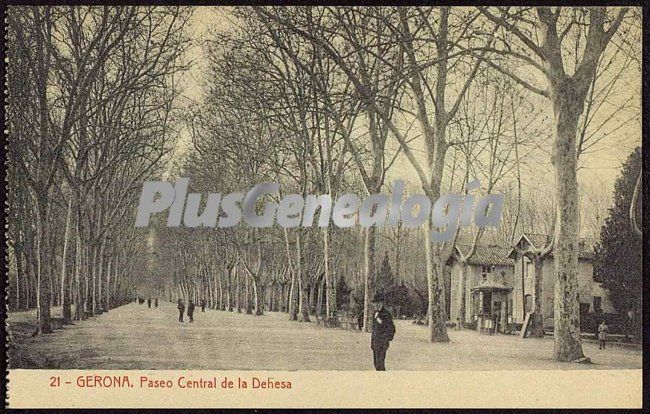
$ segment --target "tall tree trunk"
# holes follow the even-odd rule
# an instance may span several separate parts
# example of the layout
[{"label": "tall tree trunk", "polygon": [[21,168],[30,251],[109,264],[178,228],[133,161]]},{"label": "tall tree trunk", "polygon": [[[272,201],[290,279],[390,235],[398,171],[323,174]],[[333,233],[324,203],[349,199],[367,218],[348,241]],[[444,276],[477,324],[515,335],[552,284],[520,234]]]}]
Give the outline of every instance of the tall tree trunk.
[{"label": "tall tree trunk", "polygon": [[27,269],[26,298],[26,309],[30,309],[35,302],[35,298],[34,285],[38,290],[38,284],[31,283],[37,279],[36,272],[36,268],[35,264],[37,260],[35,258],[36,252],[35,247],[35,243],[32,232],[30,230],[26,236],[26,262],[25,262]]},{"label": "tall tree trunk", "polygon": [[119,297],[118,286],[119,275],[118,271],[119,259],[119,252],[118,250],[115,254],[114,267],[114,274],[113,279],[114,281],[113,292],[115,292],[115,295]]},{"label": "tall tree trunk", "polygon": [[108,312],[112,305],[111,294],[112,296],[111,289],[111,278],[113,257],[109,256],[108,260],[107,258],[106,280],[105,304],[105,312]]},{"label": "tall tree trunk", "polygon": [[226,310],[226,307],[224,303],[224,292],[222,278],[221,273],[217,273],[216,278],[215,276],[215,281],[218,285],[218,300],[217,309],[220,310]]},{"label": "tall tree trunk", "polygon": [[90,315],[93,316],[97,314],[97,285],[96,281],[97,277],[96,275],[97,265],[97,247],[94,242],[91,245],[92,254],[90,266],[91,280],[92,285],[91,290],[91,298]]},{"label": "tall tree trunk", "polygon": [[460,262],[460,273],[458,289],[458,301],[459,305],[458,312],[458,321],[459,325],[458,328],[464,328],[466,323],[466,309],[467,287],[467,275],[468,267],[467,263]]},{"label": "tall tree trunk", "polygon": [[251,278],[252,281],[253,293],[255,304],[255,316],[259,316],[263,315],[263,296],[259,290],[258,282],[256,278]]},{"label": "tall tree trunk", "polygon": [[103,296],[103,273],[104,253],[103,255],[104,249],[104,242],[105,241],[101,240],[99,246],[98,258],[97,281],[97,313],[100,314],[103,312],[104,305]]},{"label": "tall tree trunk", "polygon": [[397,225],[396,237],[397,239],[395,257],[395,275],[399,283],[403,283],[404,279],[401,273],[401,258],[402,260],[401,251],[401,242],[402,222],[400,221]]},{"label": "tall tree trunk", "polygon": [[308,304],[309,302],[309,312],[312,314],[316,314],[319,310],[319,299],[317,295],[319,288],[315,282],[309,284]]},{"label": "tall tree trunk", "polygon": [[20,311],[22,302],[21,295],[22,290],[20,285],[21,285],[23,277],[23,261],[22,246],[19,241],[14,245],[14,250],[16,261],[16,279],[15,302],[15,309]]},{"label": "tall tree trunk", "polygon": [[579,324],[578,267],[579,207],[577,172],[576,135],[578,120],[583,110],[584,96],[580,96],[572,79],[567,78],[551,89],[556,125],[556,135],[553,148],[552,162],[555,172],[556,197],[559,217],[556,232],[554,252],[555,277],[556,275],[554,302],[554,357],[560,361],[572,361],[583,357],[580,335]]},{"label": "tall tree trunk", "polygon": [[365,229],[364,248],[364,317],[363,332],[370,332],[372,327],[373,311],[371,308],[371,301],[372,303],[375,288],[374,284],[375,280],[375,252],[376,230],[376,226],[372,226]]},{"label": "tall tree trunk", "polygon": [[227,284],[226,288],[227,288],[226,292],[227,296],[226,298],[227,304],[227,309],[229,312],[233,312],[232,288],[233,267],[229,267],[228,270],[228,277],[226,282]]},{"label": "tall tree trunk", "polygon": [[37,285],[38,333],[52,333],[50,306],[51,294],[50,287],[50,274],[51,270],[50,263],[49,237],[48,220],[49,206],[46,198],[47,194],[38,194],[37,209],[38,214],[37,221]]},{"label": "tall tree trunk", "polygon": [[[440,253],[438,247],[432,245],[429,231],[424,230],[425,259],[427,275],[428,295],[428,306],[427,313],[429,333],[429,340],[432,342],[449,342],[446,326],[444,286],[444,274],[443,270],[444,264],[441,263]],[[427,230],[431,228],[430,224],[430,220],[428,220]]]},{"label": "tall tree trunk", "polygon": [[[325,279],[324,280],[326,292],[325,302],[326,312],[326,316],[329,317],[335,316],[337,312],[337,300],[336,295],[337,285],[336,287],[337,281],[335,276],[331,274],[329,262],[330,227],[323,227],[323,246]],[[319,292],[319,303],[321,296]]]},{"label": "tall tree trunk", "polygon": [[241,289],[240,272],[236,272],[236,286],[235,293],[236,309],[237,313],[241,313]]},{"label": "tall tree trunk", "polygon": [[544,320],[542,302],[542,258],[538,255],[534,255],[532,258],[534,265],[534,306],[530,321],[531,327],[530,337],[541,338],[544,336],[543,321]]},{"label": "tall tree trunk", "polygon": [[275,293],[276,287],[275,283],[273,283],[269,286],[271,286],[268,301],[269,301],[268,306],[269,311],[273,312],[274,311],[276,310],[274,305],[275,297]]},{"label": "tall tree trunk", "polygon": [[[314,284],[317,285],[316,309],[316,315],[323,315],[323,290],[325,290],[325,305],[327,305],[327,289],[326,285],[327,281],[325,277],[318,282]],[[327,306],[325,312],[325,316],[328,316],[327,311]]]},{"label": "tall tree trunk", "polygon": [[81,223],[80,225],[81,217],[80,210],[77,208],[77,214],[75,230],[75,316],[75,320],[83,320],[84,305],[84,301],[82,297],[81,270],[82,266],[82,254],[83,252],[81,244]]},{"label": "tall tree trunk", "polygon": [[245,287],[246,307],[246,314],[252,314],[252,307],[251,292],[251,286],[252,276],[247,276],[249,277],[246,277]]},{"label": "tall tree trunk", "polygon": [[71,197],[68,204],[65,223],[61,270],[61,293],[63,309],[63,324],[72,324],[72,319],[71,304],[69,298],[69,294],[70,284],[69,279],[66,275],[69,237],[70,229],[69,230],[72,210],[72,203],[73,197]]},{"label": "tall tree trunk", "polygon": [[297,259],[298,291],[299,299],[298,310],[298,321],[303,322],[310,322],[310,319],[308,311],[309,305],[309,292],[308,275],[306,275],[305,263],[305,259],[302,247],[302,241],[300,235],[300,229],[297,232],[297,239],[296,244],[298,261]]}]

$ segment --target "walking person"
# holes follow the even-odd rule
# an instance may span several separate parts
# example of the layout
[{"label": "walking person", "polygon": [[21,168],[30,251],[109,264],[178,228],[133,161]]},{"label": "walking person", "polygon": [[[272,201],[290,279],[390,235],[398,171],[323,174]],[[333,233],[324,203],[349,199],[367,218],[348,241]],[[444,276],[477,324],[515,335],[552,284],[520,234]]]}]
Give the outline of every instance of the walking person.
[{"label": "walking person", "polygon": [[202,298],[201,305],[201,312],[205,312],[206,303],[204,298],[203,300]]},{"label": "walking person", "polygon": [[185,309],[185,306],[182,300],[180,299],[178,299],[178,305],[177,307],[179,311],[179,322],[183,322],[183,317]]},{"label": "walking person", "polygon": [[371,341],[371,347],[373,354],[374,366],[377,371],[385,371],[385,362],[386,354],[390,341],[394,338],[395,332],[395,328],[392,317],[389,311],[384,308],[384,297],[380,294],[376,294],[373,300],[375,311],[373,319]]},{"label": "walking person", "polygon": [[493,334],[497,334],[499,329],[499,325],[501,316],[501,312],[500,308],[497,308],[494,313],[493,318]]},{"label": "walking person", "polygon": [[188,305],[187,312],[188,316],[190,320],[189,321],[191,324],[193,321],[193,314],[195,307],[195,306],[192,300],[190,300]]},{"label": "walking person", "polygon": [[608,330],[609,330],[608,326],[604,320],[602,320],[598,328],[599,349],[605,349],[606,345],[606,342],[608,338]]}]

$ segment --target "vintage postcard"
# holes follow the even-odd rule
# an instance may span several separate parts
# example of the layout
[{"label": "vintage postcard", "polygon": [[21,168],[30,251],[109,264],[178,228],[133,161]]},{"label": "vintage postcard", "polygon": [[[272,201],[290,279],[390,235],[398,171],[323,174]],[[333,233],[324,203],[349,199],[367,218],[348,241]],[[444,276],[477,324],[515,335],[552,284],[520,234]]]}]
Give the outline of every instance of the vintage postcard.
[{"label": "vintage postcard", "polygon": [[40,5],[10,5],[5,10],[6,290],[7,408],[224,408],[239,407],[580,408],[642,408],[642,195],[642,78],[642,7],[390,6]]}]

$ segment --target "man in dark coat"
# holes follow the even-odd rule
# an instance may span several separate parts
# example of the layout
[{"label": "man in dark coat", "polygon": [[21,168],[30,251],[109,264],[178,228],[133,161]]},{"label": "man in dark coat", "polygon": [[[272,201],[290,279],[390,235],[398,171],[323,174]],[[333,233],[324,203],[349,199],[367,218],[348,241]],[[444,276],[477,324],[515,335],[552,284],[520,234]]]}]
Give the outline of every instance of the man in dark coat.
[{"label": "man in dark coat", "polygon": [[151,298],[150,298],[148,299],[147,300],[148,308],[151,308]]},{"label": "man in dark coat", "polygon": [[377,293],[373,299],[375,310],[372,326],[371,347],[373,351],[374,366],[377,371],[385,371],[385,363],[386,353],[390,342],[393,338],[395,334],[395,328],[392,317],[389,311],[384,308],[384,296]]},{"label": "man in dark coat", "polygon": [[187,311],[188,317],[189,315],[190,321],[188,322],[192,323],[193,321],[193,311],[194,313],[195,306],[192,300],[190,300],[188,306]]},{"label": "man in dark coat", "polygon": [[158,305],[158,298],[155,298],[154,301],[155,306],[157,309]]},{"label": "man in dark coat", "polygon": [[206,303],[204,298],[203,300],[202,298],[201,305],[201,312],[205,312]]},{"label": "man in dark coat", "polygon": [[185,309],[185,306],[182,300],[180,299],[178,299],[178,305],[177,307],[179,311],[179,322],[183,322],[183,317]]}]

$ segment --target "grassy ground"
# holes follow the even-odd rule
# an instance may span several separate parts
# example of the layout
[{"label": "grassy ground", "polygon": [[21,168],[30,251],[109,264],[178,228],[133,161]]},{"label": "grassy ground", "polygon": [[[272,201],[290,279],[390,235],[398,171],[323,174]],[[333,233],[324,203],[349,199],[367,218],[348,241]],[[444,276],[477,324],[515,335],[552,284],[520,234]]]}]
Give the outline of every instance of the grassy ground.
[{"label": "grassy ground", "polygon": [[[47,335],[32,337],[35,311],[10,313],[8,320],[12,344],[9,350],[9,368],[108,369],[314,370],[373,370],[370,334],[339,329],[328,329],[314,323],[289,322],[284,313],[267,313],[260,317],[206,309],[205,314],[196,309],[194,323],[179,323],[175,304],[162,302],[158,309],[132,303]],[[595,343],[583,343],[584,353],[593,360],[593,364],[569,364],[556,362],[552,359],[553,339],[525,339],[506,335],[484,336],[473,331],[449,329],[451,343],[427,343],[425,326],[414,325],[409,321],[397,320],[396,325],[397,333],[388,351],[386,366],[388,370],[512,370],[547,369],[640,369],[642,365],[642,350],[614,347],[600,351]]]}]

